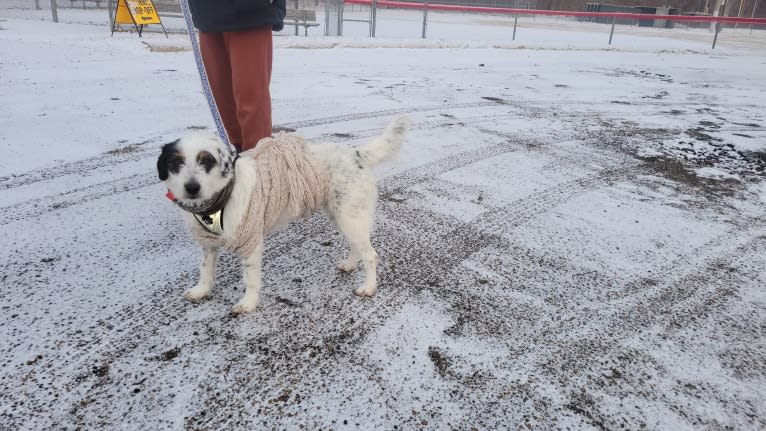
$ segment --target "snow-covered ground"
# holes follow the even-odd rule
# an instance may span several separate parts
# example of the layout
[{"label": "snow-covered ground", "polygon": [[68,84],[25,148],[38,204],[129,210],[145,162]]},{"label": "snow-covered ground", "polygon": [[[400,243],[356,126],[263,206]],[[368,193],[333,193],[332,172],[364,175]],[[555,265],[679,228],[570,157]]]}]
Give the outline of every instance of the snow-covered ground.
[{"label": "snow-covered ground", "polygon": [[766,49],[757,36],[713,52],[708,37],[676,39],[674,48],[650,34],[632,34],[630,44],[608,48],[581,27],[560,30],[561,35],[523,46],[488,35],[498,24],[486,17],[451,16],[428,28],[451,37],[425,41],[397,37],[382,24],[383,39],[277,36],[273,79],[274,121],[315,141],[364,144],[397,114],[408,113],[415,125],[398,161],[379,169],[381,194],[374,242],[379,254],[380,293],[366,301],[350,294],[361,275],[335,272],[346,246],[322,216],[296,222],[269,237],[265,259],[263,305],[253,314],[234,318],[227,313],[242,289],[239,263],[223,255],[213,296],[202,305],[181,301],[180,293],[195,282],[199,253],[155,175],[159,146],[191,128],[211,126],[188,41],[181,35],[108,35],[101,26],[0,19],[0,216],[5,220],[0,251],[0,429],[521,429],[758,429],[766,427],[766,309],[766,185],[763,172],[766,161]]}]

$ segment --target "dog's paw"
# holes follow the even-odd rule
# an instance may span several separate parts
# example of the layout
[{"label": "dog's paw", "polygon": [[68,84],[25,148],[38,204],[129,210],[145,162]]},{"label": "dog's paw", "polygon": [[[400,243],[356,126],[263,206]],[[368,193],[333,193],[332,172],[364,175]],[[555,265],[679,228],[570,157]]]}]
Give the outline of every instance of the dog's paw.
[{"label": "dog's paw", "polygon": [[186,290],[183,294],[183,298],[189,301],[194,302],[199,302],[203,300],[208,297],[210,293],[210,289],[208,289],[198,286]]},{"label": "dog's paw", "polygon": [[355,294],[361,297],[371,297],[375,295],[377,291],[377,286],[374,284],[366,284],[361,286],[354,291]]},{"label": "dog's paw", "polygon": [[251,312],[257,307],[259,301],[246,301],[244,298],[232,307],[232,314],[243,314]]},{"label": "dog's paw", "polygon": [[347,259],[340,262],[336,265],[337,269],[344,272],[349,272],[353,270],[357,267],[357,262],[351,261]]}]

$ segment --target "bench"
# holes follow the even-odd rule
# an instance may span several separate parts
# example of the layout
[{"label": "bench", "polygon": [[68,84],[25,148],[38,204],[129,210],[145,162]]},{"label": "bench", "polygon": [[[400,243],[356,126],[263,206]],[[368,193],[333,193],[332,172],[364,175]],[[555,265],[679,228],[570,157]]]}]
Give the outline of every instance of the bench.
[{"label": "bench", "polygon": [[287,25],[295,25],[295,36],[299,35],[298,29],[299,25],[304,27],[304,35],[307,36],[307,31],[309,27],[319,26],[320,25],[316,20],[316,10],[291,9],[287,9],[284,24]]}]

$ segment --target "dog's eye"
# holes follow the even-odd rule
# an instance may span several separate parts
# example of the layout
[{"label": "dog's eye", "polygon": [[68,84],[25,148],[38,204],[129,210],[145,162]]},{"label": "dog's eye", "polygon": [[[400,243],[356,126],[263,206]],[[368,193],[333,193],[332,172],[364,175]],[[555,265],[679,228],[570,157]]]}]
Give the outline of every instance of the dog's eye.
[{"label": "dog's eye", "polygon": [[184,164],[184,158],[179,156],[174,156],[169,159],[168,166],[169,171],[176,174],[180,171],[181,166],[185,165]]},{"label": "dog's eye", "polygon": [[204,168],[206,172],[210,172],[210,170],[217,164],[217,160],[211,155],[209,154],[200,155],[200,156],[198,160],[199,165],[203,167]]}]

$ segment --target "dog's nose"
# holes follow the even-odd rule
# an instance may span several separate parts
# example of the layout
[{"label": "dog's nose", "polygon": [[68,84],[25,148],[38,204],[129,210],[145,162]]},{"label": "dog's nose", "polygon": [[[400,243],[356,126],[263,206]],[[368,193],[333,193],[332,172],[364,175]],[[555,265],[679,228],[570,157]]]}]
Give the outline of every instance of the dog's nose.
[{"label": "dog's nose", "polygon": [[190,196],[194,196],[199,192],[201,187],[199,183],[195,181],[192,181],[185,184],[185,189],[186,191]]}]

